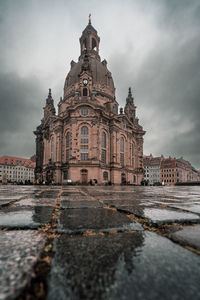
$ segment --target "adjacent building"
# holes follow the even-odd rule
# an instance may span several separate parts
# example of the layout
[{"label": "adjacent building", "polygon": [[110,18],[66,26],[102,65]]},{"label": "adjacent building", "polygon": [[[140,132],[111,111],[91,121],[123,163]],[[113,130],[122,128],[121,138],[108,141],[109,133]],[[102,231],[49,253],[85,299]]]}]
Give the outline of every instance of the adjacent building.
[{"label": "adjacent building", "polygon": [[115,96],[115,87],[111,72],[109,71],[106,60],[101,60],[99,53],[99,49],[100,39],[95,28],[91,25],[91,18],[80,38],[80,55],[77,62],[71,61],[71,68],[65,79],[63,99],[61,97],[58,106],[58,115],[54,106],[54,102],[50,89],[44,109],[44,117],[34,133],[36,136],[36,179],[40,181],[51,182],[59,184],[64,184],[69,181],[85,184],[94,179],[101,184],[111,183],[116,184],[126,183],[135,184],[140,184],[143,178],[143,137],[145,133],[136,115],[136,108],[131,90],[129,87],[125,108],[120,108],[117,100]]},{"label": "adjacent building", "polygon": [[144,156],[144,178],[145,182],[149,184],[149,185],[153,185],[158,184],[161,182],[160,172],[161,168],[161,163],[162,157],[153,157],[152,154],[149,156]]},{"label": "adjacent building", "polygon": [[153,157],[152,154],[148,156],[144,156],[144,180],[150,185],[160,184],[169,185],[173,185],[177,183],[185,182],[195,182],[200,181],[200,175],[198,171],[192,166],[190,162],[185,160],[181,157],[182,158],[166,158],[162,155],[159,157]]},{"label": "adjacent building", "polygon": [[166,185],[173,185],[177,183],[186,182],[193,182],[200,181],[200,178],[197,170],[192,166],[190,162],[183,159],[182,157],[177,159],[169,157],[170,158],[163,159],[161,163],[161,181]]},{"label": "adjacent building", "polygon": [[4,181],[6,182],[17,183],[21,182],[23,183],[27,182],[34,183],[34,179],[35,163],[30,160],[31,159],[22,158],[10,156],[4,156],[0,157],[0,182]]}]

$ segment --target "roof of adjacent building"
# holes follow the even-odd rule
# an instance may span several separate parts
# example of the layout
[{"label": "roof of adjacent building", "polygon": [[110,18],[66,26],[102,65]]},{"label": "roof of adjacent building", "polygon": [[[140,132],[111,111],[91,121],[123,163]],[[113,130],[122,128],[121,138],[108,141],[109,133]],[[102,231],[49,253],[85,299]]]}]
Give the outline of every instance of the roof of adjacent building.
[{"label": "roof of adjacent building", "polygon": [[16,157],[12,156],[8,156],[4,155],[5,156],[0,157],[0,164],[3,165],[7,165],[22,166],[26,167],[35,168],[36,163],[30,160],[31,159]]}]

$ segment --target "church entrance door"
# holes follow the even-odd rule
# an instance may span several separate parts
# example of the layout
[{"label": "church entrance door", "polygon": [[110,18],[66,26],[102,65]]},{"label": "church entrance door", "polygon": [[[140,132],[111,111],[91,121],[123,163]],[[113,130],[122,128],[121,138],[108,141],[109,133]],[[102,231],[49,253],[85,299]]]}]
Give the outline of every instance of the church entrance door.
[{"label": "church entrance door", "polygon": [[126,184],[126,177],[125,173],[122,173],[121,176],[121,184]]},{"label": "church entrance door", "polygon": [[88,170],[84,169],[82,169],[81,172],[81,183],[83,184],[87,184],[88,182]]}]

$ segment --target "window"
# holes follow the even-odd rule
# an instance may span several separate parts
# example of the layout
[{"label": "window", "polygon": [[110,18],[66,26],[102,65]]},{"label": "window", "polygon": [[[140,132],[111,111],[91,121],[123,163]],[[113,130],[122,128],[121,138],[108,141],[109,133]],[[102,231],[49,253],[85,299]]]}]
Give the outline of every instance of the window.
[{"label": "window", "polygon": [[63,174],[63,179],[66,180],[68,179],[68,171],[64,171]]},{"label": "window", "polygon": [[88,114],[88,108],[87,107],[83,107],[81,110],[81,115],[83,116],[87,116]]},{"label": "window", "polygon": [[66,147],[69,147],[70,145],[70,132],[67,132],[66,137]]},{"label": "window", "polygon": [[81,144],[84,143],[82,144],[87,144],[88,142],[88,127],[84,126],[81,128]]},{"label": "window", "polygon": [[88,95],[88,91],[87,88],[83,88],[83,96],[87,96]]},{"label": "window", "polygon": [[70,157],[70,132],[67,132],[66,137],[66,162],[69,161]]},{"label": "window", "polygon": [[69,161],[70,157],[70,149],[66,149],[66,161]]},{"label": "window", "polygon": [[102,149],[101,156],[101,161],[104,163],[106,163],[106,150]]},{"label": "window", "polygon": [[103,174],[103,180],[108,180],[108,172],[104,171]]},{"label": "window", "polygon": [[123,167],[124,165],[124,153],[120,153],[120,163]]},{"label": "window", "polygon": [[81,160],[88,160],[88,145],[81,145]]},{"label": "window", "polygon": [[52,137],[51,142],[51,161],[54,162],[54,137]]},{"label": "window", "polygon": [[106,148],[106,133],[104,132],[102,132],[102,147],[105,148]]},{"label": "window", "polygon": [[120,139],[120,152],[124,152],[124,139],[122,136]]},{"label": "window", "polygon": [[117,114],[118,113],[118,109],[116,104],[114,104],[113,109],[114,114]]}]

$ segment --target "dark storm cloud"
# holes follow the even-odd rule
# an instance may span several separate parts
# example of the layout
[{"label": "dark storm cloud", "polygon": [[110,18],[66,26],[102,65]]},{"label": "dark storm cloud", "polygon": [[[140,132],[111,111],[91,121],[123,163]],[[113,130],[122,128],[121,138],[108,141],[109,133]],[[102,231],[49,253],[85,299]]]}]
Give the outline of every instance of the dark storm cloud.
[{"label": "dark storm cloud", "polygon": [[0,103],[1,107],[0,114],[0,139],[1,143],[0,150],[1,154],[19,155],[23,153],[29,156],[30,154],[34,153],[34,137],[32,131],[40,121],[42,108],[39,102],[40,97],[44,94],[39,82],[36,78],[32,77],[26,78],[21,78],[16,74],[0,74]]}]

